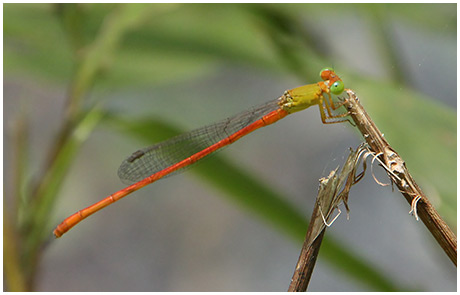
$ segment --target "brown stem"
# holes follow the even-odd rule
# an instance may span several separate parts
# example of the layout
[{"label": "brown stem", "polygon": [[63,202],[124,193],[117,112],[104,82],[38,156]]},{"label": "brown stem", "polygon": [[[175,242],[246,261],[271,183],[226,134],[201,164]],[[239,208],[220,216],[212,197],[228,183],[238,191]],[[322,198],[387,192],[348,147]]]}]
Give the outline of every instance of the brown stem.
[{"label": "brown stem", "polygon": [[288,289],[288,292],[305,292],[307,289],[318,255],[319,251],[326,229],[324,228],[319,235],[313,242],[310,246],[302,248],[302,251],[300,255],[296,270],[292,278],[291,283]]},{"label": "brown stem", "polygon": [[[386,167],[389,176],[409,203],[417,210],[418,214],[427,228],[454,264],[457,265],[457,238],[453,232],[431,204],[428,199],[414,180],[405,165],[405,163],[396,151],[391,147],[370,117],[359,102],[355,93],[351,90],[347,88],[347,93],[349,98],[345,100],[344,104],[357,127],[370,147],[371,151],[376,154]],[[418,201],[413,202],[415,198],[419,198]]]}]

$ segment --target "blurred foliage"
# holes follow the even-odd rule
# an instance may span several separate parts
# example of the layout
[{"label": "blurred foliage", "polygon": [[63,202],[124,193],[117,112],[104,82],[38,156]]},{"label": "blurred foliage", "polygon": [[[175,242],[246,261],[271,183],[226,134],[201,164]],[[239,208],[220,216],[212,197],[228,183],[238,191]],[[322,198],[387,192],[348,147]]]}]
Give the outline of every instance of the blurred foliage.
[{"label": "blurred foliage", "polygon": [[[337,65],[347,85],[352,85],[371,115],[398,152],[406,159],[409,168],[422,187],[428,187],[440,197],[436,206],[452,227],[456,225],[456,112],[414,90],[403,69],[404,58],[396,49],[386,22],[391,18],[412,24],[421,30],[446,32],[456,38],[456,4],[400,4],[396,5],[374,4],[347,5],[343,4],[219,4],[129,4],[4,4],[4,76],[25,76],[49,83],[68,84],[67,106],[61,127],[44,162],[44,167],[31,183],[24,178],[24,164],[17,160],[16,188],[12,199],[20,200],[12,213],[5,214],[4,231],[5,282],[8,290],[33,290],[40,257],[48,239],[49,221],[61,184],[81,145],[101,121],[107,123],[122,135],[129,134],[150,142],[163,132],[171,133],[171,126],[166,122],[149,121],[143,118],[126,120],[117,115],[100,112],[101,106],[93,106],[86,99],[92,88],[111,89],[135,86],[171,84],[211,74],[221,64],[239,65],[296,77],[303,83],[317,80],[317,72],[333,58],[334,50],[330,48],[330,40],[310,25],[320,18],[342,15],[353,17],[360,15],[370,23],[375,33],[375,41],[389,73],[385,79],[373,78],[366,74],[353,73],[345,63]],[[205,179],[225,191],[234,201],[300,241],[303,237],[306,224],[300,213],[267,185],[219,156],[195,170]],[[344,249],[329,238],[320,253],[350,276],[376,290],[403,289],[350,249]],[[15,143],[18,160],[26,158],[23,139]],[[157,130],[155,135],[144,130]]]}]

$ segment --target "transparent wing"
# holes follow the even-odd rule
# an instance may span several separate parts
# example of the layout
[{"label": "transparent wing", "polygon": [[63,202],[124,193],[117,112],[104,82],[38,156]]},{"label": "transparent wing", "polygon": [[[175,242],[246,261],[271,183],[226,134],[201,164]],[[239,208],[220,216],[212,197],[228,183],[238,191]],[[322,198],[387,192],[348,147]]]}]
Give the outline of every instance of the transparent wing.
[{"label": "transparent wing", "polygon": [[[118,175],[123,182],[128,183],[132,183],[137,182],[170,166],[175,164],[226,138],[232,134],[260,119],[265,115],[279,108],[277,99],[251,109],[211,125],[205,126],[167,140],[146,148],[137,151],[123,161],[118,171]],[[183,171],[183,167],[172,174]]]}]

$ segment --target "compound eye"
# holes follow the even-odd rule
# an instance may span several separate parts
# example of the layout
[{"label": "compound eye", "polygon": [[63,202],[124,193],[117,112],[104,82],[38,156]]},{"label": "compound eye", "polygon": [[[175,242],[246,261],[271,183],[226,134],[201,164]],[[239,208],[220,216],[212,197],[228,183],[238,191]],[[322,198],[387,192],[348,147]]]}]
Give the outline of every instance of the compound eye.
[{"label": "compound eye", "polygon": [[337,95],[341,94],[344,90],[344,83],[341,81],[339,80],[335,82],[330,86],[330,92],[335,95]]},{"label": "compound eye", "polygon": [[329,80],[331,78],[331,74],[335,72],[334,71],[333,69],[329,67],[327,67],[323,68],[320,72],[320,75],[321,79],[325,81],[325,80]]}]

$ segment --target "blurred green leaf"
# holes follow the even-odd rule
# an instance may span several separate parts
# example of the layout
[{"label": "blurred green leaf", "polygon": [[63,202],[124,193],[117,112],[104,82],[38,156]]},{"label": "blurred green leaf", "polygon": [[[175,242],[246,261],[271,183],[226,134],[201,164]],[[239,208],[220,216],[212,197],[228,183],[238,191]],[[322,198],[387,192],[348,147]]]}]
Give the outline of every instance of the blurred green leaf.
[{"label": "blurred green leaf", "polygon": [[[126,22],[140,22],[136,13],[155,14],[155,16],[145,20],[140,27],[123,36],[124,40],[115,56],[117,62],[112,64],[112,69],[107,74],[103,84],[113,87],[130,83],[149,83],[176,80],[182,76],[190,77],[206,70],[218,60],[223,58],[245,64],[251,64],[265,67],[277,60],[267,41],[259,32],[258,28],[245,10],[233,5],[174,5],[152,4],[143,6],[128,5],[123,8],[129,8],[124,18],[117,17],[118,26],[125,26]],[[69,76],[73,58],[69,45],[57,19],[52,17],[53,5],[7,5],[4,12],[11,16],[5,19],[5,70],[10,71],[23,71],[41,74],[46,73],[48,77],[59,80]],[[89,39],[103,24],[96,21],[113,9],[122,9],[118,6],[106,5],[83,5],[83,12],[78,15],[84,23],[82,36],[71,36],[71,44],[84,43],[81,39]],[[73,33],[76,29],[71,27],[70,20],[64,19],[64,26]],[[34,33],[37,27],[46,28],[38,34]],[[111,56],[97,55],[103,61]],[[109,40],[115,36],[108,36]]]},{"label": "blurred green leaf", "polygon": [[31,74],[36,77],[46,77],[63,82],[68,81],[71,71],[73,63],[72,52],[56,18],[52,15],[53,9],[53,5],[33,4],[6,4],[3,6],[5,15],[4,22],[4,69],[6,73],[13,74]]},{"label": "blurred green leaf", "polygon": [[147,6],[144,4],[135,4],[131,5],[119,5],[105,19],[93,41],[89,45],[82,49],[78,55],[74,77],[71,84],[67,112],[71,118],[77,114],[81,108],[85,95],[104,69],[108,68],[125,34],[138,25],[142,24],[146,19],[152,16],[151,6]]},{"label": "blurred green leaf", "polygon": [[94,108],[83,114],[81,119],[73,131],[68,140],[60,149],[53,164],[44,176],[33,198],[26,207],[25,220],[22,226],[23,231],[29,233],[24,237],[23,244],[24,250],[21,258],[28,267],[29,271],[35,271],[35,266],[38,262],[38,258],[41,251],[42,243],[51,237],[49,226],[50,221],[49,217],[59,195],[58,193],[63,183],[69,169],[75,159],[78,152],[81,146],[96,127],[104,114],[98,107]]}]

